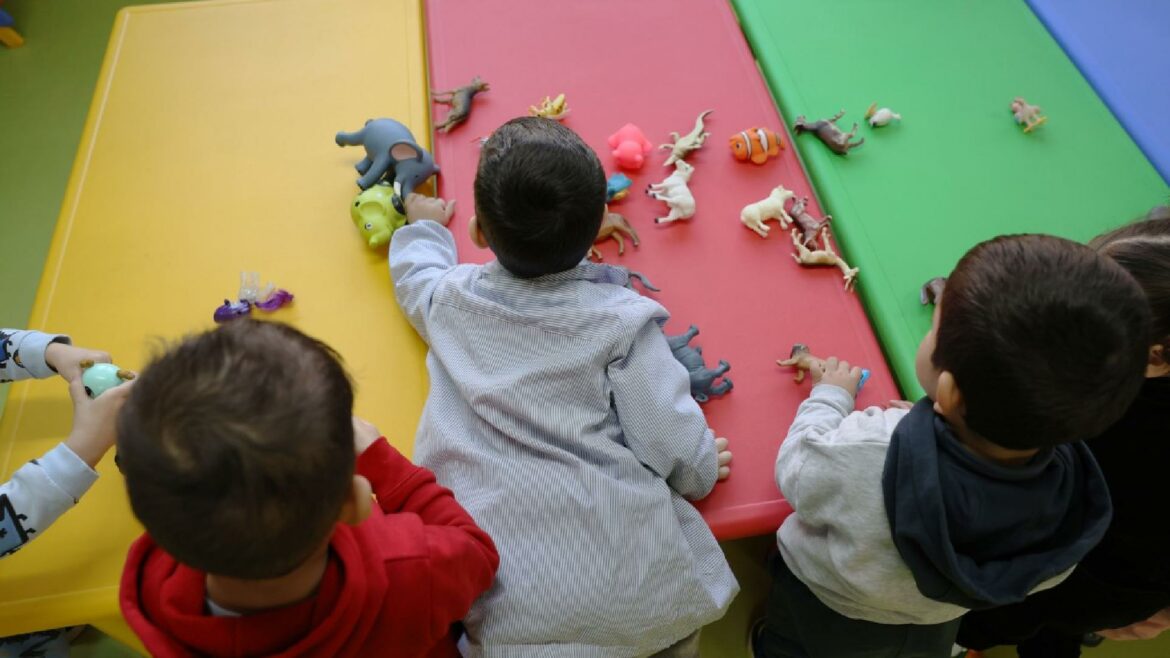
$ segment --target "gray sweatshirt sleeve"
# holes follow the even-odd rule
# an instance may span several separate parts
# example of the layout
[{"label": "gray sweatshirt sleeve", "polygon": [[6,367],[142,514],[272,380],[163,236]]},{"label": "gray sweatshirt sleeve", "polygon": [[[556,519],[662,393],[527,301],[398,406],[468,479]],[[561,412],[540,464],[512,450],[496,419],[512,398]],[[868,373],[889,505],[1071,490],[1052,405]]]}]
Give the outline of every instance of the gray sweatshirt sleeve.
[{"label": "gray sweatshirt sleeve", "polygon": [[66,335],[46,334],[38,331],[11,329],[0,329],[0,383],[31,378],[47,378],[57,373],[45,362],[45,351],[52,342],[72,343]]},{"label": "gray sweatshirt sleeve", "polygon": [[394,232],[389,251],[389,264],[396,297],[401,308],[422,339],[429,342],[426,330],[426,319],[429,312],[434,291],[441,277],[457,265],[457,255],[455,241],[449,230],[436,222],[423,220],[402,227]]},{"label": "gray sweatshirt sleeve", "polygon": [[40,458],[29,462],[16,471],[10,481],[0,485],[0,557],[10,555],[41,534],[60,516],[75,504],[97,479],[98,474],[64,444],[59,444]]},{"label": "gray sweatshirt sleeve", "polygon": [[674,490],[691,500],[698,500],[709,494],[717,479],[718,468],[714,437],[701,410],[690,394],[689,378],[684,367],[673,357],[659,324],[653,320],[641,325],[625,355],[611,363],[608,370],[615,408],[628,446],[642,463],[667,481]]},{"label": "gray sweatshirt sleeve", "polygon": [[799,490],[797,484],[800,472],[808,459],[810,452],[807,442],[814,440],[836,430],[841,421],[854,410],[854,398],[848,391],[835,385],[819,384],[813,388],[808,398],[799,406],[796,416],[780,449],[775,467],[776,483],[784,497],[796,510],[799,505]]}]

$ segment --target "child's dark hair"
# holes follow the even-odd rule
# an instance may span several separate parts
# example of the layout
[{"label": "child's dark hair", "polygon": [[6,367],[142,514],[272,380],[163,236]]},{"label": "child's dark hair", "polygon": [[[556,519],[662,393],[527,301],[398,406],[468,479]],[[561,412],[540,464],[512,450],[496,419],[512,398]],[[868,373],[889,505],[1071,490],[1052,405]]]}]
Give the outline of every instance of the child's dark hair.
[{"label": "child's dark hair", "polygon": [[933,362],[939,369],[951,372],[964,398],[966,425],[993,443],[1012,449],[1032,449],[1089,438],[1105,430],[1126,411],[1142,384],[1147,359],[1150,318],[1146,300],[1136,282],[1118,264],[1083,245],[1050,235],[1003,236],[978,244],[963,257],[947,281],[942,300]]},{"label": "child's dark hair", "polygon": [[155,359],[143,371],[118,421],[118,455],[133,511],[155,541],[182,564],[214,574],[244,579],[265,579],[287,574],[307,559],[328,538],[352,487],[355,461],[352,420],[352,386],[334,350],[287,325],[241,319],[187,339]]},{"label": "child's dark hair", "polygon": [[521,117],[510,121],[495,130],[483,146],[474,185],[476,215],[480,230],[502,266],[517,276],[528,278],[564,271],[577,265],[585,256],[597,235],[605,208],[606,182],[603,168],[594,152],[572,131],[556,121],[537,117]]},{"label": "child's dark hair", "polygon": [[1151,335],[1145,342],[1146,346],[1161,345],[1170,357],[1170,206],[1155,207],[1148,215],[1147,219],[1123,226],[1100,236],[1090,242],[1090,247],[1111,258],[1128,271],[1142,288],[1147,298],[1152,315]]}]

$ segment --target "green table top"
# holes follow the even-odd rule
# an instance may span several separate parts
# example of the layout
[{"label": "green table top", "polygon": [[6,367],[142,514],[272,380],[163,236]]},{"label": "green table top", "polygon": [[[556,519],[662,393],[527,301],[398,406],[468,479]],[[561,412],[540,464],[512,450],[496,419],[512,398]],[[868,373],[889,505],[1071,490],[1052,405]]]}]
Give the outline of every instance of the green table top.
[{"label": "green table top", "polygon": [[[1083,241],[1134,218],[1167,199],[1170,190],[1022,0],[901,0],[897,3],[866,0],[733,0],[740,22],[783,113],[792,122],[799,114],[814,120],[847,110],[839,125],[846,131],[857,121],[866,144],[843,157],[833,154],[811,134],[794,138],[851,265],[861,267],[858,289],[904,393],[912,399],[921,395],[913,364],[916,347],[929,326],[930,309],[919,305],[919,288],[927,279],[948,273],[965,251],[977,243],[998,234],[1045,232]],[[1008,108],[1016,95],[1042,107],[1049,122],[1031,134],[1024,134]],[[903,115],[903,122],[870,129],[862,115],[873,101]]]}]

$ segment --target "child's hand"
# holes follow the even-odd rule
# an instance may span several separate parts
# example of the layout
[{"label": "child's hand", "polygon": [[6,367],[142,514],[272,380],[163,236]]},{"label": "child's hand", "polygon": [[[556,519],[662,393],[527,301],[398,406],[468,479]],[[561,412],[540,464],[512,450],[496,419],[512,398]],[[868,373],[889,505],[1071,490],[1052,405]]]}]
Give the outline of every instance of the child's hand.
[{"label": "child's hand", "polygon": [[890,400],[887,404],[887,409],[892,409],[911,410],[915,403],[905,400]]},{"label": "child's hand", "polygon": [[839,360],[835,357],[830,357],[821,363],[819,368],[814,365],[810,370],[813,386],[820,384],[828,384],[837,386],[847,391],[851,395],[855,395],[862,376],[862,368],[851,366],[847,361]]},{"label": "child's hand", "polygon": [[92,350],[62,343],[56,342],[50,344],[45,351],[45,361],[52,368],[65,380],[71,382],[80,378],[81,373],[80,362],[84,360],[91,360],[98,363],[111,363],[111,357],[107,352]]},{"label": "child's hand", "polygon": [[720,437],[715,439],[715,445],[717,450],[718,480],[722,481],[728,478],[730,473],[730,463],[732,459],[732,454],[728,449],[728,439]]},{"label": "child's hand", "polygon": [[379,430],[372,424],[354,415],[352,418],[353,423],[354,435],[355,454],[360,455],[381,437]]},{"label": "child's hand", "polygon": [[74,411],[72,431],[64,443],[93,469],[116,441],[116,418],[119,411],[133,387],[135,382],[131,380],[108,390],[96,399],[89,399],[80,377],[70,380],[69,392],[73,402]]},{"label": "child's hand", "polygon": [[455,200],[448,201],[435,197],[428,197],[415,193],[410,193],[405,200],[406,216],[407,223],[413,223],[420,220],[429,220],[434,221],[444,226],[448,225],[453,215]]},{"label": "child's hand", "polygon": [[1120,628],[1098,630],[1097,634],[1108,639],[1118,641],[1154,639],[1170,627],[1170,607],[1156,613],[1148,619]]}]

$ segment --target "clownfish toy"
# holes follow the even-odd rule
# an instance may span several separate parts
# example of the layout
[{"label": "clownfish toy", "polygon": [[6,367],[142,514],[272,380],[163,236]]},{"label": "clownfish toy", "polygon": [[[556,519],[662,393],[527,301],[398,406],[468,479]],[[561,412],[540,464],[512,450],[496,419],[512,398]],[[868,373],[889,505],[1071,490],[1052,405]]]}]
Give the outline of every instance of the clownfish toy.
[{"label": "clownfish toy", "polygon": [[755,127],[735,134],[729,140],[730,147],[736,160],[741,161],[750,161],[758,165],[764,164],[769,158],[778,156],[784,145],[780,138],[770,129]]}]

